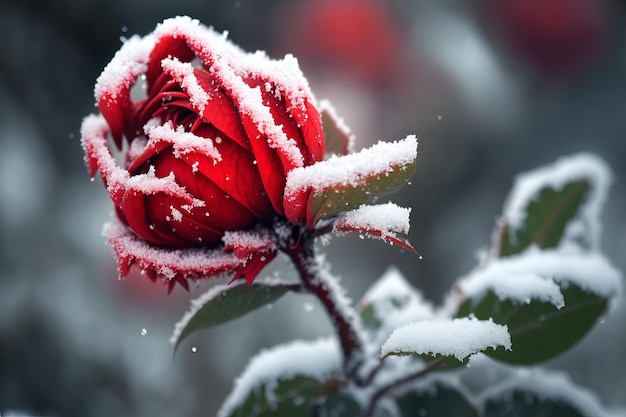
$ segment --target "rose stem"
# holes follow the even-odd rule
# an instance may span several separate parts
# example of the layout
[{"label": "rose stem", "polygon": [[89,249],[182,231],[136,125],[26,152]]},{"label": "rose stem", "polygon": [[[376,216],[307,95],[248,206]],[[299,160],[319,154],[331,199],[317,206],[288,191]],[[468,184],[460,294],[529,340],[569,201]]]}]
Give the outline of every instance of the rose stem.
[{"label": "rose stem", "polygon": [[358,330],[359,320],[348,299],[344,297],[335,279],[322,264],[322,262],[316,255],[314,244],[315,237],[312,231],[305,230],[299,237],[298,242],[285,250],[299,273],[304,287],[307,291],[317,297],[331,319],[332,324],[337,332],[341,346],[343,357],[344,371],[347,378],[359,385],[363,382],[360,377],[359,371],[365,359],[364,344],[361,334]]},{"label": "rose stem", "polygon": [[440,357],[430,362],[423,368],[416,372],[410,373],[397,379],[394,379],[379,387],[371,396],[368,407],[363,415],[367,417],[371,416],[379,400],[391,391],[405,384],[423,376],[431,372],[446,362],[448,358],[446,357]]}]

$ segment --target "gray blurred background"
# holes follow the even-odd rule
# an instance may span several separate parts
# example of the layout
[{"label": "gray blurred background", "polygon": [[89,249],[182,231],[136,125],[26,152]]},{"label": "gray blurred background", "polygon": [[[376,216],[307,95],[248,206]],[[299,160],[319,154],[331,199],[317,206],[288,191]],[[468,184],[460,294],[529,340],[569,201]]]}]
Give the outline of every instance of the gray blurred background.
[{"label": "gray blurred background", "polygon": [[[415,133],[420,141],[417,171],[410,185],[392,199],[400,205],[413,207],[411,239],[424,260],[377,242],[350,237],[336,238],[325,249],[335,270],[355,301],[393,263],[435,303],[440,303],[453,281],[475,265],[477,251],[489,244],[490,234],[515,174],[580,150],[596,152],[610,164],[616,177],[604,215],[603,249],[619,270],[626,270],[625,179],[626,140],[626,4],[622,1],[579,0],[527,1],[523,0],[421,1],[311,0],[307,1],[79,0],[0,0],[0,413],[17,410],[43,416],[212,416],[253,353],[297,337],[309,339],[330,333],[327,319],[311,298],[293,295],[236,322],[191,337],[173,358],[168,336],[190,302],[209,286],[205,283],[188,293],[178,288],[171,294],[136,275],[118,282],[112,255],[100,233],[111,207],[100,181],[89,182],[77,133],[83,116],[94,111],[93,83],[120,45],[120,37],[148,33],[164,18],[185,13],[230,34],[230,38],[247,50],[265,49],[272,57],[295,53],[318,98],[329,98],[357,135],[357,148]],[[569,371],[576,382],[595,391],[607,407],[626,407],[626,313],[622,304],[576,348],[546,366]],[[294,273],[280,261],[272,268],[289,277]]]}]

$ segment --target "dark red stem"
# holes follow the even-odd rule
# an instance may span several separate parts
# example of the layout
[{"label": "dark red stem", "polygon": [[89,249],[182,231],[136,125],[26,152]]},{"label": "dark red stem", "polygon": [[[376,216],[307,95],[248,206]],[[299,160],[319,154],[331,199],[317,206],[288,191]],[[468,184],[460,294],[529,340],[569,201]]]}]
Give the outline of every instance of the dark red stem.
[{"label": "dark red stem", "polygon": [[357,329],[358,319],[355,312],[351,318],[352,309],[338,292],[339,288],[335,281],[324,268],[316,256],[314,244],[315,235],[306,230],[291,247],[283,249],[290,258],[300,275],[303,286],[307,291],[317,297],[329,316],[339,338],[343,356],[344,371],[347,378],[360,385],[362,381],[359,375],[359,370],[365,359],[364,344]]}]

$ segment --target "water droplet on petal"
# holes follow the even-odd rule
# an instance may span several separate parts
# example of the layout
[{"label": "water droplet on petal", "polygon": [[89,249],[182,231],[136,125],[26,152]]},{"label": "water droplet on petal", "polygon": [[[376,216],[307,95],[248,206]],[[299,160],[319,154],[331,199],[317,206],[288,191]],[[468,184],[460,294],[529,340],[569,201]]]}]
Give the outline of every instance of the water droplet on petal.
[{"label": "water droplet on petal", "polygon": [[142,329],[140,333],[143,337],[144,336],[147,334],[147,329],[143,328]]},{"label": "water droplet on petal", "polygon": [[194,345],[191,349],[192,353],[196,353],[197,351],[197,349]]}]

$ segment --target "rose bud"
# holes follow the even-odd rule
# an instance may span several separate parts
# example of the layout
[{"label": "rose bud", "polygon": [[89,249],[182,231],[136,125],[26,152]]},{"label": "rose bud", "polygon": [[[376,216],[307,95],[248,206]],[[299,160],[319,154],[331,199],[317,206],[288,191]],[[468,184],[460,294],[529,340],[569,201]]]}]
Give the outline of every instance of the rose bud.
[{"label": "rose bud", "polygon": [[[383,205],[372,209],[364,206],[375,197],[392,193],[405,185],[415,170],[418,142],[413,134],[396,143],[381,143],[351,154],[352,135],[327,101],[318,106],[294,57],[287,55],[283,60],[271,60],[263,53],[247,54],[216,32],[185,16],[163,21],[151,36],[129,38],[97,79],[95,94],[100,114],[86,117],[81,128],[82,142],[91,176],[99,170],[116,211],[104,232],[116,255],[120,275],[125,277],[134,264],[151,279],[163,278],[172,289],[176,281],[187,288],[188,280],[227,275],[235,279],[243,276],[250,285],[258,273],[281,250],[295,262],[315,255],[309,251],[316,236],[331,232],[340,233],[357,232],[413,251],[405,236],[408,231],[408,211]],[[109,138],[116,144],[122,164],[117,163],[109,146]]]},{"label": "rose bud", "polygon": [[[186,17],[165,20],[149,37],[128,39],[99,77],[95,89],[96,101],[101,114],[85,117],[81,131],[86,160],[92,176],[99,170],[112,200],[116,214],[104,230],[117,255],[120,274],[126,275],[131,265],[136,264],[152,278],[161,277],[186,285],[186,280],[233,272],[251,282],[262,267],[273,258],[277,250],[276,235],[270,231],[275,223],[299,224],[305,219],[285,217],[291,200],[283,198],[289,171],[311,165],[324,158],[325,144],[319,110],[295,59],[288,55],[282,60],[271,60],[262,53],[247,54],[219,34]],[[123,164],[118,164],[112,155],[108,143],[110,137],[122,154]]]}]

